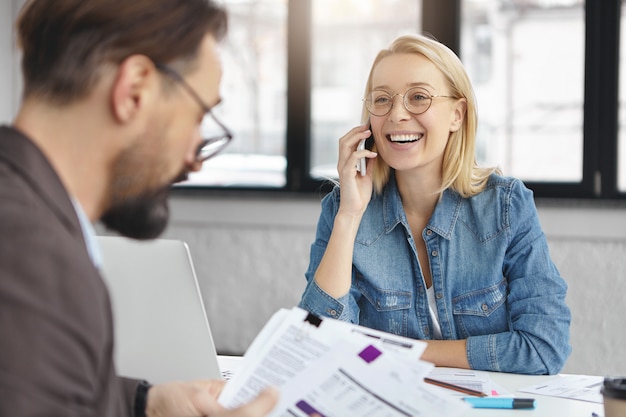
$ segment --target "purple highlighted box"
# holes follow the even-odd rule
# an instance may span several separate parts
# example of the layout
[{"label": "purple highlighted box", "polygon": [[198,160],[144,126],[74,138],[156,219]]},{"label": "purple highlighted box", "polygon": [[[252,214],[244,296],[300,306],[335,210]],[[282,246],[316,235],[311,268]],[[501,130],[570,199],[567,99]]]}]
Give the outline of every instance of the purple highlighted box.
[{"label": "purple highlighted box", "polygon": [[368,346],[359,353],[359,355],[365,362],[370,363],[380,356],[383,353],[375,347],[371,345]]},{"label": "purple highlighted box", "polygon": [[315,414],[320,416],[321,417],[325,417],[323,414],[314,408],[304,400],[301,400],[297,402],[296,407],[301,410],[309,416]]}]

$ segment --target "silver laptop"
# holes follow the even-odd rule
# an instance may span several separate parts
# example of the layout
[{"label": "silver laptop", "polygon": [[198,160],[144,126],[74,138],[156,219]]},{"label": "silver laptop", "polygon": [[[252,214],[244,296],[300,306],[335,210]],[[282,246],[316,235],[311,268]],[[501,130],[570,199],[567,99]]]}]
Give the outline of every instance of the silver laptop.
[{"label": "silver laptop", "polygon": [[184,241],[161,239],[143,242],[116,236],[98,236],[103,256],[102,275],[109,288],[113,310],[115,330],[115,358],[118,375],[145,379],[152,383],[203,378],[221,378],[215,347],[189,250]]}]

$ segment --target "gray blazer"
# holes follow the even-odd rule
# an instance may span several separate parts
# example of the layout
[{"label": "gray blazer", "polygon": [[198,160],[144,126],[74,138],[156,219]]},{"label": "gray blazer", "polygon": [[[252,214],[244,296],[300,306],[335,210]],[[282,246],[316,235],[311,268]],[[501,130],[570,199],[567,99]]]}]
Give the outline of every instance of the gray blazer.
[{"label": "gray blazer", "polygon": [[122,417],[132,415],[131,409],[138,381],[117,377],[113,361],[113,328],[111,308],[107,290],[87,251],[78,219],[68,193],[43,153],[26,137],[14,129],[0,126],[0,416],[109,416]]}]

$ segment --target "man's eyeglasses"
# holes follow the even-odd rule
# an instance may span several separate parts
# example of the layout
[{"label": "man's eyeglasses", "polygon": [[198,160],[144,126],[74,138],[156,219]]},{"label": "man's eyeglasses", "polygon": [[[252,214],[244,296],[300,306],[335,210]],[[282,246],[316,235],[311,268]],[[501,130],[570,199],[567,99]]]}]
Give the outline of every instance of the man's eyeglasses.
[{"label": "man's eyeglasses", "polygon": [[158,70],[180,84],[197,102],[205,113],[200,128],[202,139],[196,151],[196,160],[201,163],[212,157],[225,148],[232,139],[233,136],[229,129],[221,122],[216,117],[212,112],[210,107],[204,102],[196,92],[184,79],[177,71],[164,64],[155,63],[155,65]]},{"label": "man's eyeglasses", "polygon": [[415,115],[425,113],[430,107],[434,98],[454,98],[456,97],[441,95],[432,95],[422,88],[415,87],[408,90],[403,94],[394,94],[381,90],[373,90],[367,97],[363,99],[368,110],[372,115],[379,116],[386,116],[393,108],[395,96],[397,95],[403,98],[403,103],[407,111]]}]

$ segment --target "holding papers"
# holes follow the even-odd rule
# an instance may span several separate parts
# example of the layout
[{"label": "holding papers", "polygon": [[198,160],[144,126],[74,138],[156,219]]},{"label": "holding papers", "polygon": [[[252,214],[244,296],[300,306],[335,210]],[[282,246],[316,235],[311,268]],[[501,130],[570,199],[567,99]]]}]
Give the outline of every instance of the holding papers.
[{"label": "holding papers", "polygon": [[422,381],[434,366],[419,359],[425,348],[426,343],[327,318],[321,319],[299,308],[289,310],[281,309],[272,317],[253,342],[244,356],[240,369],[227,384],[218,401],[226,407],[233,407],[247,402],[268,386],[274,386],[282,392],[279,403],[270,416],[308,416],[315,412],[323,417],[340,416],[421,416],[438,415],[455,416],[470,407],[457,398],[427,385]]}]

